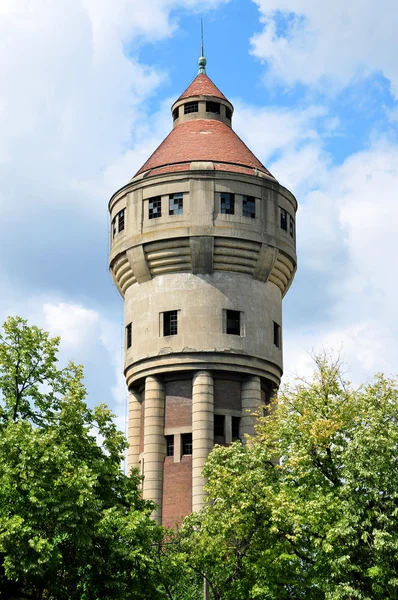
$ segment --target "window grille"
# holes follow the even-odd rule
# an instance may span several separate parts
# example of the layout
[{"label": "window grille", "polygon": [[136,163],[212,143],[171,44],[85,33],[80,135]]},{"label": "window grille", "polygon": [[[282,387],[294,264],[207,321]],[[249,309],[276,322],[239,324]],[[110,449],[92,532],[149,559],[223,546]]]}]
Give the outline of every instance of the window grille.
[{"label": "window grille", "polygon": [[289,232],[291,237],[294,238],[294,221],[292,216],[290,214],[289,217]]},{"label": "window grille", "polygon": [[280,211],[280,228],[287,232],[287,212],[286,210],[281,208]]},{"label": "window grille", "polygon": [[149,199],[149,219],[152,219],[161,217],[161,198],[162,197],[158,196]]},{"label": "window grille", "polygon": [[125,212],[123,208],[118,214],[118,232],[121,232],[123,229],[124,231],[125,223]]},{"label": "window grille", "polygon": [[232,118],[232,112],[230,108],[226,107],[225,110],[225,115],[228,120],[231,120]]},{"label": "window grille", "polygon": [[178,331],[178,313],[177,309],[172,311],[168,311],[163,313],[163,336],[177,335]]},{"label": "window grille", "polygon": [[195,102],[189,102],[184,105],[184,114],[186,114],[198,112],[198,103],[197,101]]},{"label": "window grille", "polygon": [[230,193],[221,193],[221,214],[234,214],[235,210],[235,203],[234,194]]},{"label": "window grille", "polygon": [[178,107],[174,109],[172,114],[174,122],[179,116],[179,107]]},{"label": "window grille", "polygon": [[220,103],[215,102],[211,101],[206,101],[206,112],[220,114]]},{"label": "window grille", "polygon": [[183,214],[183,194],[181,193],[175,193],[177,194],[173,194],[169,195],[169,215],[176,215]]},{"label": "window grille", "polygon": [[182,455],[191,455],[192,453],[192,434],[190,433],[185,433],[187,434],[182,434]]},{"label": "window grille", "polygon": [[172,435],[168,435],[170,436],[165,436],[166,442],[166,456],[174,456],[174,436]]},{"label": "window grille", "polygon": [[254,218],[255,218],[255,198],[250,196],[243,196],[242,214],[247,217]]}]

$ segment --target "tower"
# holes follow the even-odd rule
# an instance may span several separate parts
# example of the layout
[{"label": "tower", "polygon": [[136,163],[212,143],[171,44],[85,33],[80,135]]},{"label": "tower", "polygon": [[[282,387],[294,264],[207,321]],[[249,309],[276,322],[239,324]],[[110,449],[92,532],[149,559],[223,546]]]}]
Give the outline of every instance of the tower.
[{"label": "tower", "polygon": [[110,269],[115,283],[124,299],[125,337],[125,375],[129,393],[129,467],[138,466],[144,476],[143,496],[158,503],[153,517],[166,526],[172,526],[184,516],[202,507],[204,497],[202,471],[206,459],[215,443],[227,444],[253,431],[253,412],[266,404],[272,392],[278,387],[282,373],[282,299],[292,282],[296,268],[295,237],[296,199],[272,175],[232,130],[233,106],[206,74],[206,59],[199,58],[199,74],[172,106],[173,129],[132,179],[113,195],[109,203],[111,222]]}]

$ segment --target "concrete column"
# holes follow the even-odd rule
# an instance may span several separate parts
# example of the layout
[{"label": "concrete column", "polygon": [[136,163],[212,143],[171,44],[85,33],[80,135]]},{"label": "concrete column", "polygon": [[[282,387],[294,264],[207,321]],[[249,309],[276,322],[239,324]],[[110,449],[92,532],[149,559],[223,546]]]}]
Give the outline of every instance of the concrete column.
[{"label": "concrete column", "polygon": [[138,467],[139,465],[140,428],[141,416],[141,393],[135,391],[131,391],[129,397],[128,429],[128,439],[129,445],[127,458],[129,472],[134,467]]},{"label": "concrete column", "polygon": [[249,376],[242,382],[241,389],[241,396],[242,414],[240,422],[240,436],[244,444],[245,442],[245,434],[253,435],[255,433],[254,426],[256,418],[253,414],[259,411],[260,407],[262,406],[261,393],[261,381],[259,376]]},{"label": "concrete column", "polygon": [[205,494],[203,488],[206,480],[202,477],[202,471],[208,455],[212,449],[214,444],[213,423],[214,425],[214,392],[213,377],[209,371],[196,371],[193,377],[192,400],[192,427],[193,445],[192,468],[192,509],[194,513],[202,508]]},{"label": "concrete column", "polygon": [[144,473],[143,498],[154,501],[158,506],[151,516],[160,524],[162,515],[161,507],[162,499],[163,477],[163,467],[166,450],[164,434],[164,421],[165,399],[164,385],[158,378],[148,376],[145,381],[145,403],[144,426]]}]

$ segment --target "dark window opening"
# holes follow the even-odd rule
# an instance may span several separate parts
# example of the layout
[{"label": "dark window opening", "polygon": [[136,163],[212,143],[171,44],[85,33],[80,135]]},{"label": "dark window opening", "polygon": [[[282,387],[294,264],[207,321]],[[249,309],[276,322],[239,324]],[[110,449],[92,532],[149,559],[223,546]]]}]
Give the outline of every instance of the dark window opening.
[{"label": "dark window opening", "polygon": [[238,417],[232,416],[232,441],[235,441],[240,439],[239,429],[240,427],[240,418]]},{"label": "dark window opening", "polygon": [[189,102],[184,105],[184,114],[186,114],[198,112],[198,103],[197,101],[195,102]]},{"label": "dark window opening", "polygon": [[240,319],[240,311],[228,310],[226,312],[226,334],[239,335],[241,334]]},{"label": "dark window opening", "polygon": [[179,107],[178,107],[174,109],[172,114],[174,122],[179,116]]},{"label": "dark window opening", "polygon": [[127,349],[131,347],[132,345],[132,323],[129,323],[126,327],[126,347]]},{"label": "dark window opening", "polygon": [[287,212],[286,210],[281,208],[280,211],[280,227],[285,231],[287,231]]},{"label": "dark window opening", "polygon": [[169,215],[174,215],[183,214],[183,194],[181,193],[178,193],[174,194],[170,194],[169,197]]},{"label": "dark window opening", "polygon": [[163,336],[177,335],[178,331],[178,313],[177,309],[172,311],[168,311],[163,313]]},{"label": "dark window opening", "polygon": [[292,216],[290,214],[289,217],[289,232],[291,237],[294,238],[294,221]]},{"label": "dark window opening", "polygon": [[192,434],[190,433],[185,433],[187,434],[182,434],[181,439],[182,437],[182,455],[191,455],[192,453]]},{"label": "dark window opening", "polygon": [[214,443],[217,444],[224,444],[225,442],[225,416],[223,415],[219,415],[215,414],[214,417]]},{"label": "dark window opening", "polygon": [[166,442],[166,456],[174,456],[174,436],[172,435],[167,435],[169,436],[165,436]]},{"label": "dark window opening", "polygon": [[220,103],[215,102],[211,101],[206,101],[206,112],[220,114]]},{"label": "dark window opening", "polygon": [[281,343],[280,336],[280,325],[275,322],[273,322],[273,329],[274,345],[280,348],[280,341]]},{"label": "dark window opening", "polygon": [[221,214],[234,214],[234,210],[235,204],[234,194],[230,193],[221,193]]},{"label": "dark window opening", "polygon": [[123,229],[124,231],[125,219],[124,210],[121,210],[118,214],[118,232],[121,232]]},{"label": "dark window opening", "polygon": [[161,217],[161,198],[162,197],[158,196],[149,199],[149,219],[157,218]]},{"label": "dark window opening", "polygon": [[225,110],[225,115],[228,120],[231,120],[232,118],[232,112],[230,108],[226,107]]},{"label": "dark window opening", "polygon": [[255,198],[250,196],[243,196],[243,207],[242,205],[243,212],[243,216],[249,217],[251,218],[255,218]]},{"label": "dark window opening", "polygon": [[112,237],[115,237],[117,231],[116,224],[116,217],[114,217],[112,221]]}]

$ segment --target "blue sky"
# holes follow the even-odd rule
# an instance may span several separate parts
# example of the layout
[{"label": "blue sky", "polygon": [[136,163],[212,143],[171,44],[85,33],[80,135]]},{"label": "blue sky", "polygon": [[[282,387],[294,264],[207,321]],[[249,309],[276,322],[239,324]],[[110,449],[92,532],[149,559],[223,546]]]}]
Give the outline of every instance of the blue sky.
[{"label": "blue sky", "polygon": [[395,374],[398,351],[397,299],[398,147],[398,71],[396,33],[398,6],[393,0],[385,0],[382,13],[373,0],[337,0],[327,4],[312,0],[76,0],[3,0],[0,6],[0,194],[2,233],[0,240],[0,315],[18,314],[62,337],[62,362],[70,358],[84,364],[90,402],[106,401],[115,411],[123,428],[126,395],[122,375],[122,302],[113,285],[107,267],[109,225],[107,199],[135,173],[171,129],[170,105],[195,76],[200,45],[200,17],[204,19],[208,74],[235,105],[234,128],[283,185],[292,190],[300,204],[297,228],[299,270],[284,303],[284,350],[286,375],[311,371],[309,352],[323,348],[341,350],[353,381],[362,382],[378,371]]}]

